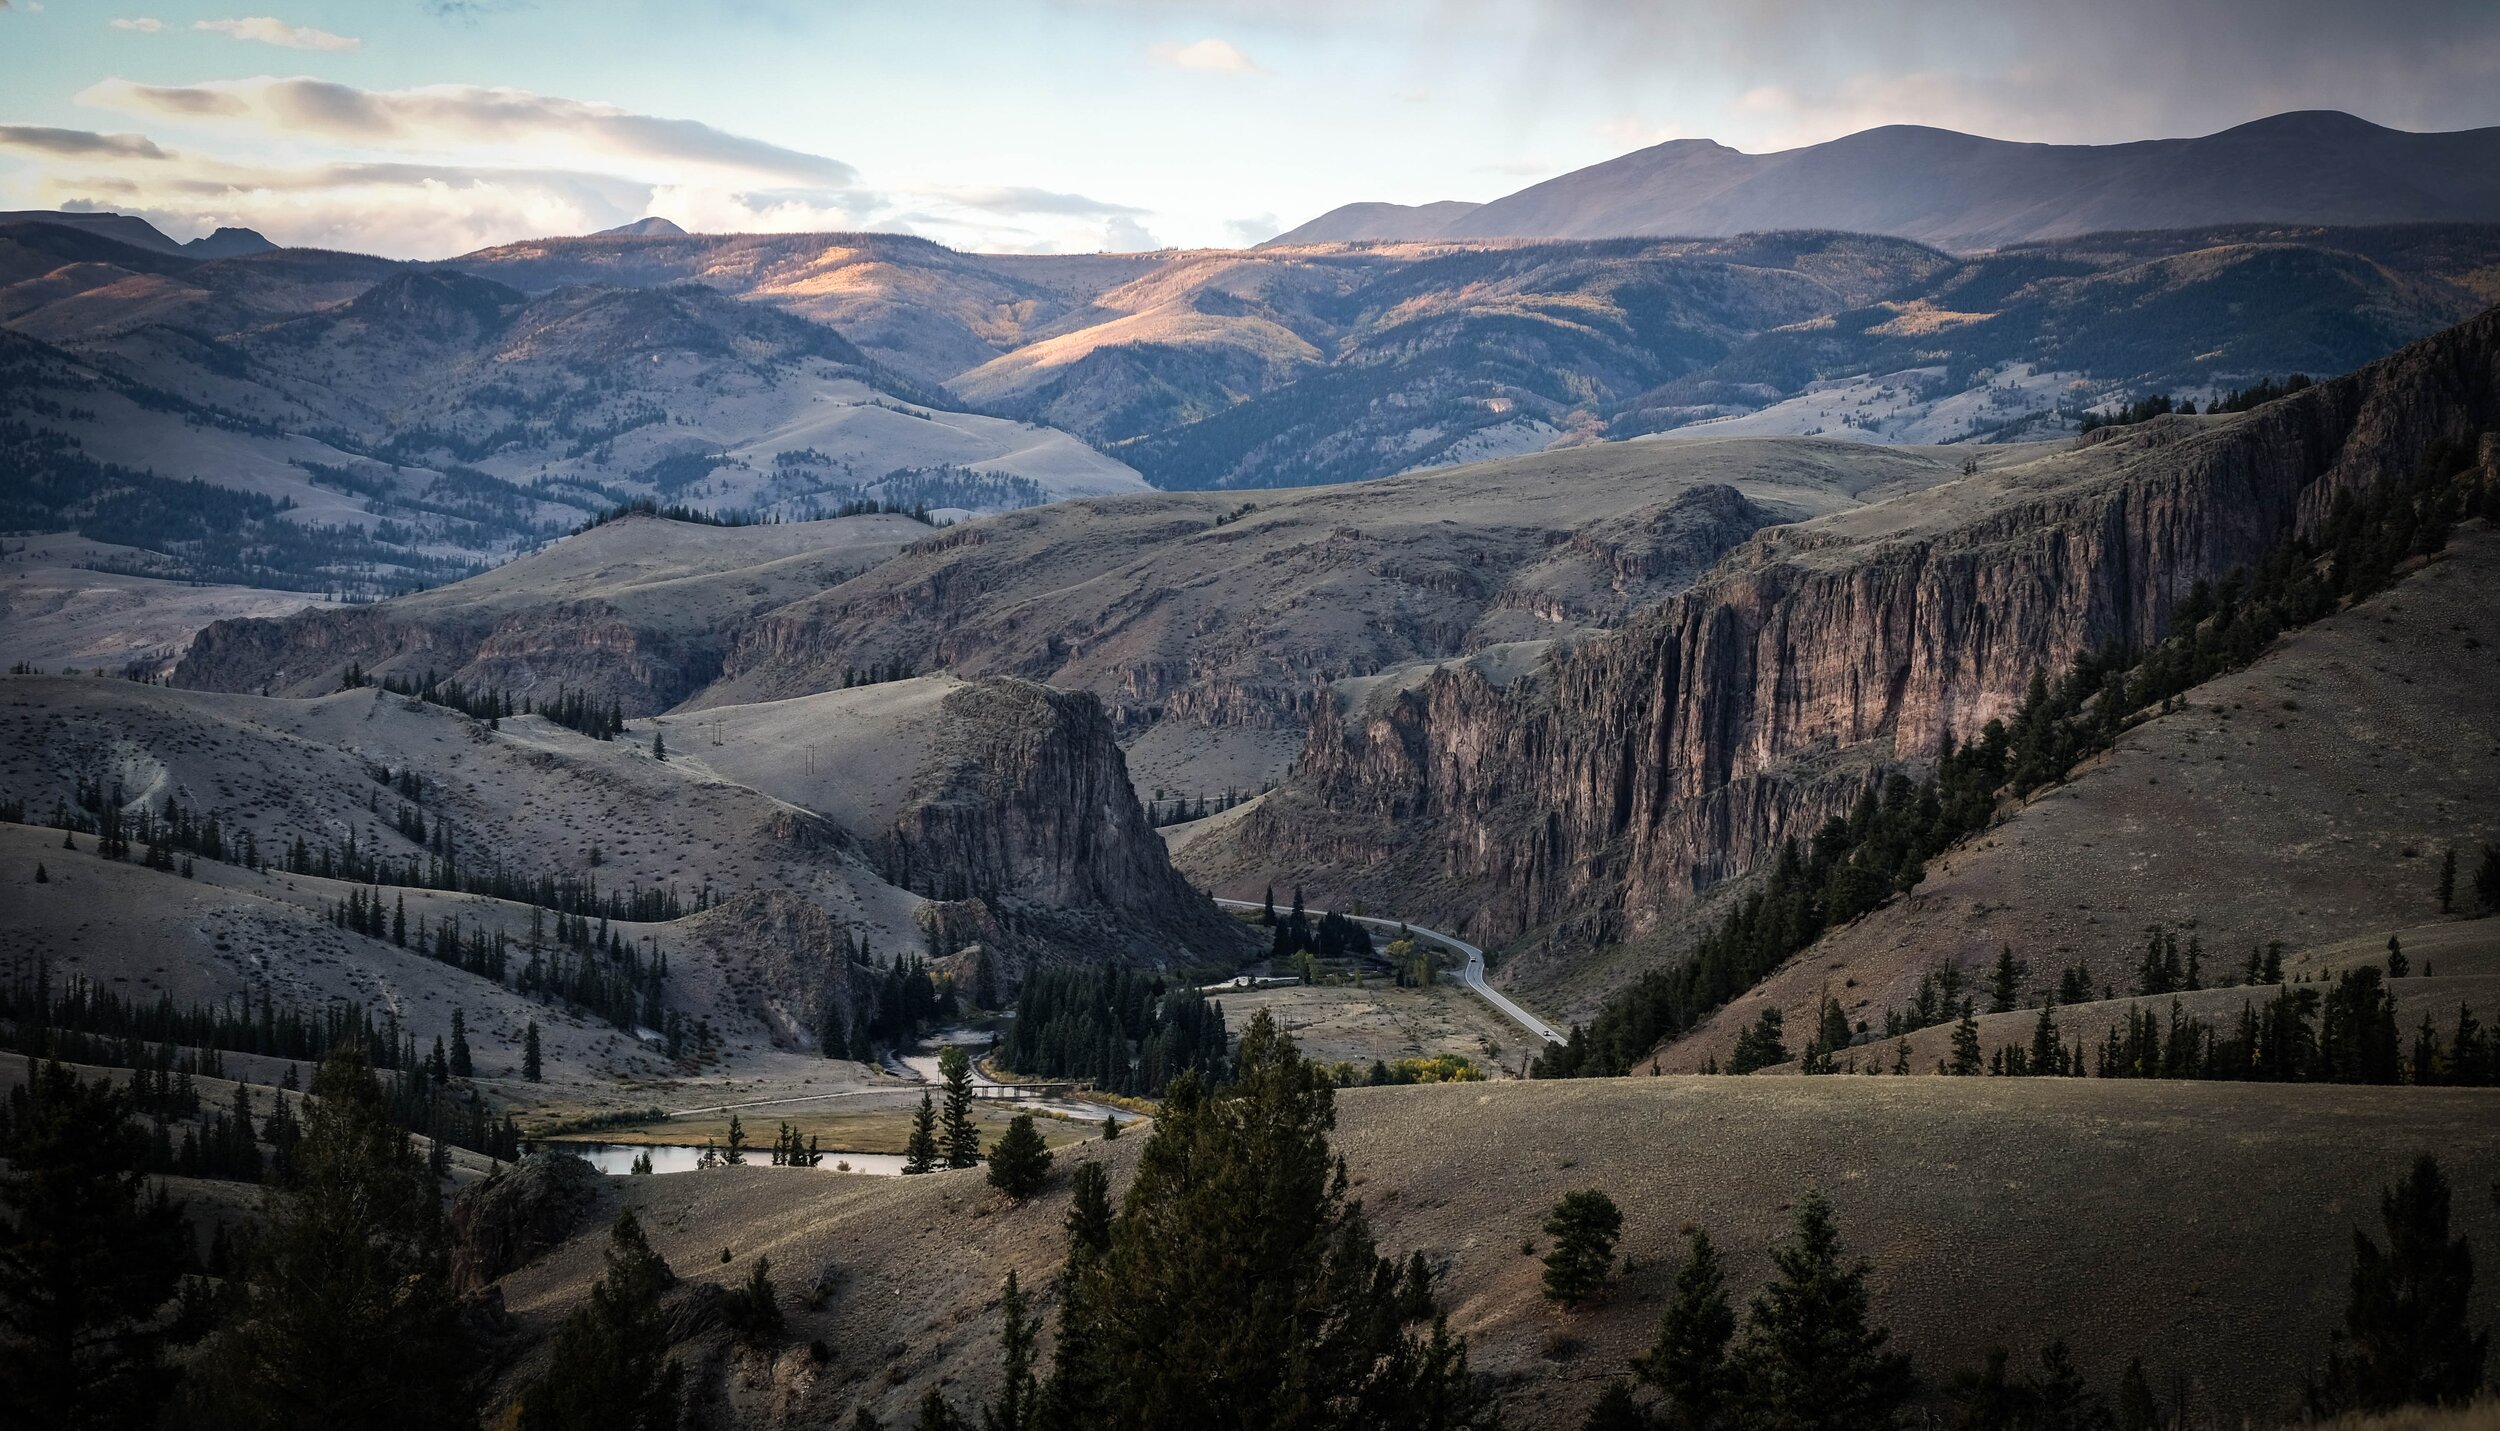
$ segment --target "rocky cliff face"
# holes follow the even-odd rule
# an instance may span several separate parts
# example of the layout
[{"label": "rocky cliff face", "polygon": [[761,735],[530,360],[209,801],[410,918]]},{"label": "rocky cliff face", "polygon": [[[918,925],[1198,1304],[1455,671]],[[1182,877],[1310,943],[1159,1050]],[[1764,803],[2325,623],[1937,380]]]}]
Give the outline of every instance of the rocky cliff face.
[{"label": "rocky cliff face", "polygon": [[427,669],[464,682],[552,700],[560,689],[584,691],[602,704],[616,700],[630,717],[667,710],[717,676],[732,634],[665,633],[631,621],[609,602],[561,602],[488,621],[452,618],[410,619],[386,606],[303,612],[280,620],[228,620],[204,628],[176,672],[175,683],[196,688],[314,694],[336,687],[340,672],[351,662],[369,671],[419,678]]},{"label": "rocky cliff face", "polygon": [[1852,799],[1873,764],[1931,756],[1948,732],[1966,735],[2013,710],[2034,671],[2059,671],[2084,649],[2151,642],[2189,586],[2253,562],[2296,523],[2316,523],[2338,493],[2409,472],[2430,443],[2500,428],[2500,309],[2366,369],[2238,418],[2161,419],[2037,461],[1754,537],[1697,586],[1554,658],[1534,677],[1500,686],[1460,668],[1346,710],[1324,704],[1288,791],[1185,859],[1202,878],[1304,877],[1330,898],[1359,898],[1500,942],[1542,928],[1574,943],[1616,941],[1651,928],[1699,890],[1742,869]]},{"label": "rocky cliff face", "polygon": [[994,679],[963,685],[944,698],[942,732],[923,756],[909,795],[889,827],[865,840],[886,879],[934,900],[980,900],[1008,934],[1160,962],[1237,954],[1241,936],[1175,869],[1135,795],[1120,749],[1098,699],[1019,680]]}]

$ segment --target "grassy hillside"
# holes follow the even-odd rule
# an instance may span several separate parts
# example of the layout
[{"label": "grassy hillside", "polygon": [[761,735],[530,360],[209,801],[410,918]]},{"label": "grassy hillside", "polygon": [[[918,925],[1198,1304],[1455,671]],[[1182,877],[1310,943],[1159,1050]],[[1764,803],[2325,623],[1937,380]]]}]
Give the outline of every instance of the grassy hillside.
[{"label": "grassy hillside", "polygon": [[[2142,1355],[2156,1388],[2185,1387],[2190,1414],[2223,1422],[2284,1415],[2341,1310],[2352,1224],[2375,1219],[2376,1192],[2417,1150],[2435,1151],[2457,1185],[2459,1228],[2485,1247],[2500,1235],[2500,1214],[2480,1192],[2500,1176],[2500,1092],[1959,1080],[1665,1078],[1352,1090],[1341,1095],[1339,1142],[1386,1252],[1423,1251],[1474,1368],[1493,1377],[1514,1427],[1574,1427],[1604,1380],[1650,1340],[1687,1222],[1705,1225],[1725,1250],[1738,1296],[1760,1285],[1794,1199],[1812,1187],[1833,1197],[1849,1249],[1872,1260],[1877,1311],[1916,1358],[1931,1394],[1999,1334],[2019,1338],[2018,1357],[2053,1335],[2068,1338],[2087,1377],[2108,1389],[2129,1356]],[[1020,1208],[999,1203],[976,1171],[894,1181],[760,1168],[610,1182],[610,1206],[631,1202],[679,1275],[729,1287],[768,1255],[791,1317],[789,1346],[775,1358],[722,1360],[715,1385],[748,1426],[835,1426],[865,1404],[891,1424],[908,1424],[922,1390],[936,1383],[962,1406],[993,1390],[998,1287],[1008,1269],[1043,1287],[1058,1262],[1069,1158],[1108,1157],[1117,1196],[1142,1138],[1065,1152],[1052,1192]],[[1541,1300],[1538,1259],[1520,1252],[1560,1193],[1603,1187],[1624,1209],[1627,1266],[1598,1305],[1567,1315]],[[568,1246],[503,1282],[506,1304],[529,1334],[543,1334],[597,1274],[599,1218]],[[2482,1320],[2498,1305],[2487,1278],[2477,1295]],[[717,1332],[705,1332],[696,1361],[718,1354]],[[534,1363],[525,1355],[502,1384],[513,1389]]]}]

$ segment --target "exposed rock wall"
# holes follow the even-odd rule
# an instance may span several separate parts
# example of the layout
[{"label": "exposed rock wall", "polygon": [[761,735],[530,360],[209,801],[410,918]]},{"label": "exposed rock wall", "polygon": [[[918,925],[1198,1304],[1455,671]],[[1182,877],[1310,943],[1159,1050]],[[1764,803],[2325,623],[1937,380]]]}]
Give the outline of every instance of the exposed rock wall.
[{"label": "exposed rock wall", "polygon": [[1543,926],[1602,941],[1641,933],[1698,890],[1746,868],[1850,799],[1875,761],[1929,757],[1949,731],[1964,735],[2013,710],[2033,672],[2062,670],[2081,650],[2157,640],[2173,604],[2199,579],[2219,577],[2264,555],[2294,523],[2315,524],[2338,493],[2411,471],[2428,445],[2500,428],[2500,309],[2370,367],[2236,419],[2166,419],[2121,430],[2041,462],[1944,485],[1892,503],[1757,535],[1692,590],[1558,656],[1538,676],[1499,687],[1460,668],[1344,712],[1325,706],[1295,771],[1294,790],[1186,857],[1199,873],[1329,872],[1330,898],[1361,898],[1499,942]]},{"label": "exposed rock wall", "polygon": [[408,620],[388,605],[300,613],[276,620],[241,619],[216,622],[201,631],[175,673],[175,684],[195,688],[307,695],[333,690],[346,666],[414,678],[429,670],[465,683],[552,701],[560,689],[583,691],[602,704],[616,700],[630,717],[665,711],[716,678],[734,633],[672,634],[635,624],[606,601],[560,602],[486,621],[438,616]]},{"label": "exposed rock wall", "polygon": [[869,839],[872,857],[889,881],[936,900],[980,899],[996,912],[1012,935],[1024,926],[1065,946],[1087,938],[1077,925],[1098,920],[1097,937],[1113,946],[1102,951],[1156,959],[1237,953],[1238,933],[1178,873],[1133,791],[1120,747],[1096,697],[999,677],[965,685],[944,698],[945,733],[923,757],[910,796],[890,827]]}]

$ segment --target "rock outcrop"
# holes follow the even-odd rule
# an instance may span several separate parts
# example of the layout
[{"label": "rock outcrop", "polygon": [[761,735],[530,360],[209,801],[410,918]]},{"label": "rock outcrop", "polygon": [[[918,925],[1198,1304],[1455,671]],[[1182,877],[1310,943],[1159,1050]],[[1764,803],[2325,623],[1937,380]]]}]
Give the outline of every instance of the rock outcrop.
[{"label": "rock outcrop", "polygon": [[537,1152],[461,1191],[449,1209],[453,1289],[464,1294],[475,1292],[553,1248],[570,1236],[602,1199],[602,1176],[586,1161],[567,1152]]},{"label": "rock outcrop", "polygon": [[2427,446],[2500,429],[2500,309],[2358,372],[2236,418],[2156,419],[2016,468],[1980,473],[1899,500],[1757,535],[1690,591],[1551,658],[1535,677],[1498,684],[1458,667],[1344,710],[1325,704],[1288,787],[1218,838],[1192,845],[1184,863],[1201,878],[1301,878],[1328,899],[1361,898],[1498,943],[1541,928],[1579,946],[1631,938],[1853,799],[1873,764],[1932,756],[1943,739],[2012,712],[2034,671],[2060,671],[2082,651],[2158,640],[2172,606],[2195,583],[2251,564],[2296,526],[2314,526],[2339,495],[2412,470]]},{"label": "rock outcrop", "polygon": [[1059,691],[1030,681],[996,678],[962,685],[943,697],[939,735],[924,753],[908,795],[889,826],[867,840],[872,858],[887,880],[936,901],[981,900],[1010,935],[1032,934],[1065,946],[1087,946],[1155,961],[1240,953],[1241,935],[1175,869],[1135,794],[1123,756],[1100,702],[1088,693]]}]

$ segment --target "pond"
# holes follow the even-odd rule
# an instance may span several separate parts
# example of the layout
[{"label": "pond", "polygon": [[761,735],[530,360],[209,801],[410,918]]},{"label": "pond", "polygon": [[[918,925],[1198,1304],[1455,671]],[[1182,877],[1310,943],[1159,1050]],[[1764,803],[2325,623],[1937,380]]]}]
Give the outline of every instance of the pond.
[{"label": "pond", "polygon": [[[564,1141],[534,1145],[538,1148],[562,1150],[584,1158],[603,1173],[629,1175],[636,1156],[649,1153],[655,1175],[694,1172],[704,1150],[701,1146],[580,1142]],[[826,1151],[815,1171],[899,1176],[905,1160],[901,1155]],[[747,1152],[750,1165],[770,1166],[770,1150],[751,1148]]]}]

